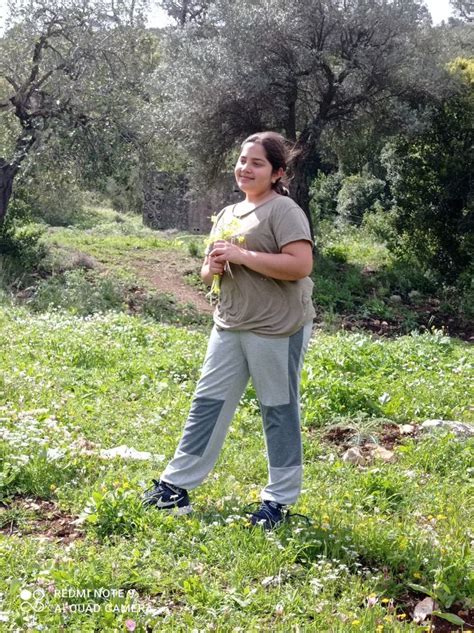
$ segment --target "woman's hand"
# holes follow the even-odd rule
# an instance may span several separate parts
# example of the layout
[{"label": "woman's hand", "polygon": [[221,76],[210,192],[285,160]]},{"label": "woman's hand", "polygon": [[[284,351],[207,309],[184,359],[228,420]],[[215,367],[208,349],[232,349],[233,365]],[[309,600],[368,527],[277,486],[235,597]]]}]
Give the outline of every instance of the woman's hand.
[{"label": "woman's hand", "polygon": [[221,275],[224,273],[225,265],[224,263],[216,262],[210,255],[206,255],[201,270],[201,278],[206,285],[210,286],[212,283],[214,275]]},{"label": "woman's hand", "polygon": [[299,240],[287,244],[283,246],[280,253],[271,253],[252,251],[226,241],[216,241],[209,256],[209,261],[225,265],[227,262],[245,266],[254,271],[268,277],[279,280],[293,281],[304,278],[312,272],[313,261],[311,241],[305,240]]},{"label": "woman's hand", "polygon": [[210,262],[214,262],[215,265],[222,264],[223,267],[227,262],[237,264],[242,264],[244,258],[243,249],[239,246],[230,242],[221,240],[215,242],[209,256],[210,258]]},{"label": "woman's hand", "polygon": [[210,254],[209,256],[208,263],[208,267],[209,273],[214,274],[212,275],[216,274],[220,275],[224,273],[225,263],[219,262]]}]

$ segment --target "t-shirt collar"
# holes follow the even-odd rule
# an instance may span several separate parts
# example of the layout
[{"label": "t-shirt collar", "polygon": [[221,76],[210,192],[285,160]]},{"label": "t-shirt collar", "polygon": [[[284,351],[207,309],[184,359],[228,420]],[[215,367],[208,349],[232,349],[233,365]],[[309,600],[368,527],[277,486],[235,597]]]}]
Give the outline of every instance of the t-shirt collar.
[{"label": "t-shirt collar", "polygon": [[232,214],[233,216],[238,218],[242,218],[251,213],[255,211],[262,206],[266,204],[275,200],[280,196],[275,196],[261,203],[252,209],[240,211],[236,208],[237,204],[235,204],[232,210]]}]

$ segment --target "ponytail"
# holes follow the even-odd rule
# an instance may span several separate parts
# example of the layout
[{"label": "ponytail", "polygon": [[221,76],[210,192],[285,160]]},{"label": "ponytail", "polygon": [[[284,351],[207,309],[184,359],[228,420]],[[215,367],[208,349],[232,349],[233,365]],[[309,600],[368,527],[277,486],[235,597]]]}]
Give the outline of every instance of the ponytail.
[{"label": "ponytail", "polygon": [[273,184],[272,185],[272,189],[277,193],[283,196],[290,196],[290,193],[288,187],[286,186],[288,183],[286,179],[285,180],[285,184],[282,182],[282,178],[280,178]]}]

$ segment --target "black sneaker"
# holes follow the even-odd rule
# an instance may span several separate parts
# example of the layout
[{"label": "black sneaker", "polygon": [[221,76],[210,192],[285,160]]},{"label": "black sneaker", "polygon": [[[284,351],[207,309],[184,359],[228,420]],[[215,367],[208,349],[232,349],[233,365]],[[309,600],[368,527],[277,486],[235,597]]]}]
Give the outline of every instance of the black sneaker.
[{"label": "black sneaker", "polygon": [[255,526],[258,525],[262,526],[266,530],[271,530],[281,524],[288,517],[288,512],[284,511],[285,506],[273,501],[263,500],[258,510],[250,514],[249,520],[251,524]]},{"label": "black sneaker", "polygon": [[158,481],[153,479],[153,486],[144,493],[142,501],[144,506],[153,506],[158,509],[167,510],[172,510],[175,514],[182,515],[192,512],[192,508],[187,491],[183,489],[163,481]]}]

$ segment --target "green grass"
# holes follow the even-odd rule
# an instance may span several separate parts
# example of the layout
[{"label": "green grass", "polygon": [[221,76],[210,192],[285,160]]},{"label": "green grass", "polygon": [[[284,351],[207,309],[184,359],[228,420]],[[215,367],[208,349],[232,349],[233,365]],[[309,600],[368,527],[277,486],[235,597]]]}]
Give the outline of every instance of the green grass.
[{"label": "green grass", "polygon": [[[122,631],[130,618],[140,630],[188,631],[192,630],[247,631],[420,631],[425,629],[403,619],[410,584],[419,584],[436,595],[443,610],[467,600],[473,591],[469,575],[469,544],[472,539],[472,442],[459,440],[448,434],[405,440],[396,450],[396,464],[376,463],[361,469],[342,462],[340,448],[324,440],[324,429],[333,424],[354,424],[375,434],[383,422],[419,422],[431,416],[472,421],[469,393],[472,348],[439,332],[378,341],[361,334],[315,334],[306,360],[302,384],[305,468],[304,491],[294,510],[312,518],[309,526],[302,518],[270,535],[245,527],[244,506],[256,498],[267,477],[264,444],[254,389],[248,388],[232,425],[226,445],[210,478],[192,494],[196,512],[182,519],[142,509],[139,500],[143,490],[173,454],[189,406],[206,347],[207,333],[116,313],[80,317],[59,311],[33,315],[25,309],[0,308],[0,427],[0,492],[4,506],[0,544],[0,609],[6,630],[27,630]],[[35,517],[21,505],[24,498],[52,500],[64,515],[82,515],[84,535],[70,544],[30,534]],[[99,456],[100,449],[122,444],[155,454],[154,461],[106,460]],[[34,610],[39,595],[44,610]]]},{"label": "green grass", "polygon": [[[381,437],[386,423],[418,423],[430,417],[473,422],[474,410],[469,399],[473,361],[472,347],[436,329],[419,334],[419,316],[407,296],[415,288],[426,298],[433,292],[424,276],[395,260],[363,230],[322,228],[314,274],[316,302],[322,327],[313,337],[302,375],[303,436],[305,463],[304,490],[294,511],[309,516],[268,535],[245,525],[245,505],[257,499],[266,479],[266,463],[259,411],[254,389],[249,385],[230,429],[229,436],[213,473],[192,495],[195,513],[182,519],[141,508],[141,494],[173,454],[185,420],[206,349],[209,320],[167,294],[154,293],[147,275],[139,277],[139,266],[158,270],[169,262],[179,262],[189,283],[200,286],[197,272],[206,239],[173,232],[155,232],[143,227],[138,216],[118,214],[107,208],[93,208],[74,218],[74,226],[49,229],[46,240],[49,252],[40,280],[34,276],[19,308],[7,284],[0,291],[0,630],[125,631],[127,619],[136,622],[138,631],[314,631],[318,633],[425,631],[409,620],[415,602],[430,593],[443,611],[472,607],[473,588],[471,570],[473,442],[444,433],[407,439],[395,448],[396,463],[377,462],[360,469],[342,461],[343,448],[327,440],[325,432],[336,424],[353,428],[358,437]],[[366,319],[387,319],[408,335],[390,339],[337,331],[348,314],[361,326]],[[103,459],[99,451],[124,444],[153,454],[150,460]],[[66,535],[54,538],[49,530],[56,523],[67,526]],[[403,296],[402,306],[389,301],[393,292]],[[69,542],[67,534],[76,529],[82,536]],[[41,512],[56,509],[48,519]],[[70,523],[80,517],[79,528]]]},{"label": "green grass", "polygon": [[159,251],[166,251],[178,254],[199,253],[204,239],[193,235],[175,231],[159,232],[148,228],[143,225],[141,216],[129,214],[120,214],[105,208],[89,211],[85,216],[90,222],[79,221],[77,225],[65,228],[55,228],[50,230],[49,243],[54,247],[58,247],[77,250],[91,255],[99,261],[112,267],[116,272],[128,268],[131,259],[151,259]]}]

